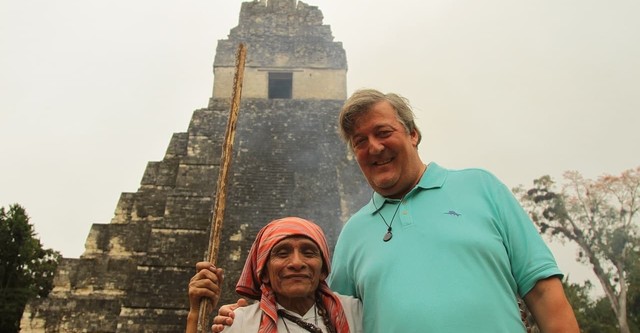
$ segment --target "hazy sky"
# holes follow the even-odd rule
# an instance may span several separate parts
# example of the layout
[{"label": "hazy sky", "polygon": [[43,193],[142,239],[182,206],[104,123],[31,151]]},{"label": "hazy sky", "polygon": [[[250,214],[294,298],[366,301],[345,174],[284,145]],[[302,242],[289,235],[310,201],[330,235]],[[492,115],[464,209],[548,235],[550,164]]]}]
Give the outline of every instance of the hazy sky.
[{"label": "hazy sky", "polygon": [[[591,179],[605,173],[617,174],[640,164],[637,145],[640,141],[640,1],[569,0],[561,1],[462,0],[456,1],[307,0],[322,9],[325,24],[330,25],[336,41],[342,42],[348,57],[348,93],[365,86],[395,92],[409,98],[416,111],[424,138],[419,150],[425,162],[434,161],[449,168],[478,167],[489,169],[509,186],[529,185],[533,179],[548,173],[558,179],[564,170],[578,170]],[[0,207],[18,203],[25,207],[44,245],[62,252],[65,257],[78,257],[84,250],[84,244],[92,223],[109,223],[121,192],[136,192],[148,161],[161,161],[173,132],[186,132],[193,110],[206,107],[213,84],[212,64],[216,46],[238,22],[241,0],[196,0],[188,1],[0,0]],[[579,282],[589,271],[573,263],[573,248],[551,244],[562,269]]]}]

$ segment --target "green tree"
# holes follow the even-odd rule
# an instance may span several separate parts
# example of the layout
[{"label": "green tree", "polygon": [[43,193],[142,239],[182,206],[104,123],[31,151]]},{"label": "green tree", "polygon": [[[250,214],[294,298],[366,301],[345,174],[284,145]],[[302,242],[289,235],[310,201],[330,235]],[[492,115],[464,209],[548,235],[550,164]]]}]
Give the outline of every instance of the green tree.
[{"label": "green tree", "polygon": [[620,176],[604,175],[595,180],[586,179],[576,171],[565,172],[563,176],[565,182],[558,190],[554,181],[548,175],[534,180],[534,187],[526,191],[521,188],[515,191],[519,193],[523,205],[529,212],[534,222],[539,228],[541,233],[563,241],[568,240],[578,245],[579,249],[577,260],[582,263],[590,265],[605,292],[606,298],[615,316],[619,331],[623,333],[632,333],[629,319],[636,320],[638,313],[629,315],[628,303],[632,275],[640,250],[638,212],[640,208],[640,167],[624,171]]},{"label": "green tree", "polygon": [[[618,332],[615,316],[606,297],[593,302],[588,294],[593,287],[590,281],[586,281],[582,284],[574,283],[570,283],[566,276],[562,282],[565,294],[574,311],[582,333],[614,333]],[[526,316],[530,328],[527,333],[541,333],[532,315],[525,306]]]},{"label": "green tree", "polygon": [[35,232],[24,209],[20,205],[14,204],[6,212],[4,207],[0,207],[0,332],[18,332],[20,320],[25,306],[28,300],[33,297],[43,297],[47,296],[52,287],[54,273],[61,256],[59,252],[49,249],[43,249],[42,244],[35,236]]},{"label": "green tree", "polygon": [[614,333],[618,332],[616,318],[606,297],[601,298],[593,302],[589,295],[589,291],[594,287],[588,280],[584,284],[570,283],[565,280],[563,284],[566,295],[573,308],[581,329],[582,333]]},{"label": "green tree", "polygon": [[629,276],[628,305],[628,309],[630,325],[632,328],[632,332],[636,333],[640,333],[640,256],[636,255],[633,260],[634,264],[630,272]]}]

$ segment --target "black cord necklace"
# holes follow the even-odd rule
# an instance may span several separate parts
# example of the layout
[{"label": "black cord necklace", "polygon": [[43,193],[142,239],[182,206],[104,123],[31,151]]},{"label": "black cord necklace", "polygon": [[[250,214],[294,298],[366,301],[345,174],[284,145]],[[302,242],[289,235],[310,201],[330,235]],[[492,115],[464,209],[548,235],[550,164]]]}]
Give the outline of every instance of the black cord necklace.
[{"label": "black cord necklace", "polygon": [[310,332],[315,333],[322,333],[322,330],[317,326],[317,311],[314,307],[314,319],[316,325],[306,322],[301,318],[292,315],[288,313],[282,309],[277,310],[279,316],[283,317],[283,322],[287,331],[290,332],[285,319],[287,319],[296,324],[302,328]]},{"label": "black cord necklace", "polygon": [[372,202],[378,214],[382,219],[385,224],[388,228],[383,238],[383,242],[388,242],[393,237],[392,230],[392,225],[394,221],[396,215],[401,205],[403,198],[404,200],[404,195],[399,201],[390,223],[387,223],[386,219],[384,217],[378,209],[375,203],[375,197],[373,193],[372,194]]}]

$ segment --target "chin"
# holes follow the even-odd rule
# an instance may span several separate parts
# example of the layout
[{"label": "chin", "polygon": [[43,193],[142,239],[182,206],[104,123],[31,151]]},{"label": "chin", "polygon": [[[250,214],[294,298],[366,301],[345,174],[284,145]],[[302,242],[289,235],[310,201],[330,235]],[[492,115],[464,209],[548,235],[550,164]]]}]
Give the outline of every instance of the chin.
[{"label": "chin", "polygon": [[297,290],[295,291],[291,291],[283,293],[284,296],[291,298],[304,298],[308,297],[314,293],[309,290]]},{"label": "chin", "polygon": [[377,192],[381,194],[393,192],[393,185],[394,187],[395,183],[388,183],[390,182],[380,183],[380,182],[374,185],[374,189],[376,189],[376,193]]}]

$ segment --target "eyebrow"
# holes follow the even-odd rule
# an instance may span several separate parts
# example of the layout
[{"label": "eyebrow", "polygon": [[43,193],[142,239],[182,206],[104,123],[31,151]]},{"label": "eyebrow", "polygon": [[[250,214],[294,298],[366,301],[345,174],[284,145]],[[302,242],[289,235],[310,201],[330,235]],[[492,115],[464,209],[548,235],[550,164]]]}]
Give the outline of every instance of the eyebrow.
[{"label": "eyebrow", "polygon": [[[310,242],[306,242],[300,243],[300,247],[304,249],[310,248],[318,252],[321,252],[320,248],[312,241],[308,241]],[[285,244],[277,244],[271,249],[270,253],[272,253],[282,249],[289,249],[293,247],[292,245],[288,243],[283,243]]]},{"label": "eyebrow", "polygon": [[[373,129],[373,131],[378,131],[382,129],[392,129],[396,130],[397,128],[392,125],[394,124],[388,123],[382,123],[384,124],[379,124],[374,126]],[[359,134],[359,132],[355,131],[354,131],[352,136],[355,136]]]}]

